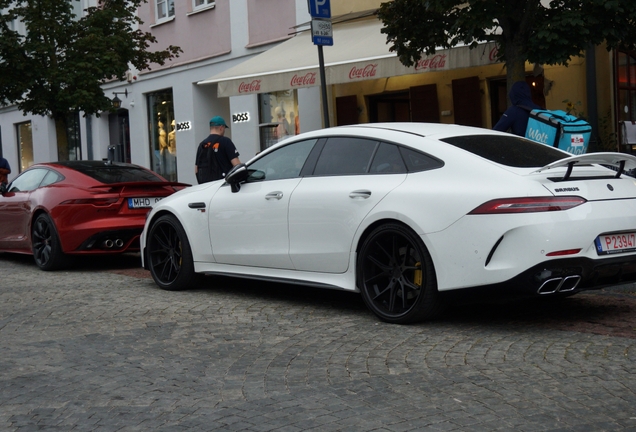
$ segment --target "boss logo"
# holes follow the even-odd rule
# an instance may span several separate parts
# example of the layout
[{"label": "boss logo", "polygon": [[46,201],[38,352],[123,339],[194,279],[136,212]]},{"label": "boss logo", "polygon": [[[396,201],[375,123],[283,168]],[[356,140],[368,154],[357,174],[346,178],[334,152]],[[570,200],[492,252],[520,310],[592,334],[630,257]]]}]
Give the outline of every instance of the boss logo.
[{"label": "boss logo", "polygon": [[243,112],[245,113],[239,113],[233,114],[232,118],[234,123],[246,122],[250,120],[250,117],[248,112]]},{"label": "boss logo", "polygon": [[182,122],[176,123],[176,131],[181,131],[190,130],[191,128],[191,122],[189,121],[186,121]]}]

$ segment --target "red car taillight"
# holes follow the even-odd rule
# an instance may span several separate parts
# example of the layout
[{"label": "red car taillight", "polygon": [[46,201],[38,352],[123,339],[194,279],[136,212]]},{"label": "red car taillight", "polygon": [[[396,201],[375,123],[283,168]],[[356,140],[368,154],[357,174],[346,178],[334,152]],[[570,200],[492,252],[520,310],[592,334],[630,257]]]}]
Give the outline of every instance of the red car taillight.
[{"label": "red car taillight", "polygon": [[84,199],[75,199],[67,200],[61,203],[61,205],[78,205],[78,204],[99,206],[100,207],[109,206],[118,202],[118,198],[88,198]]},{"label": "red car taillight", "polygon": [[565,196],[563,197],[535,197],[513,198],[507,198],[492,200],[485,203],[472,210],[469,214],[495,214],[518,213],[561,211],[570,209],[586,202],[583,198],[575,196]]}]

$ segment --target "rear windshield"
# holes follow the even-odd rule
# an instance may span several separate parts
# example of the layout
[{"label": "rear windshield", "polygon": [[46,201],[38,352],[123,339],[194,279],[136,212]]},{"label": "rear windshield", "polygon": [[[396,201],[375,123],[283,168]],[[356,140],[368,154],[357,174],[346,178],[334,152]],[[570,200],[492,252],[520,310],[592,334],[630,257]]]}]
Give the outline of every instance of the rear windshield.
[{"label": "rear windshield", "polygon": [[568,156],[549,146],[513,136],[487,135],[475,135],[471,136],[460,136],[447,138],[440,140],[497,163],[508,166],[514,167],[525,168],[542,167],[558,160],[564,159]]},{"label": "rear windshield", "polygon": [[130,166],[118,166],[114,165],[110,166],[102,165],[104,166],[75,166],[74,169],[100,182],[107,184],[126,182],[163,182],[163,179],[152,172],[138,167]]}]

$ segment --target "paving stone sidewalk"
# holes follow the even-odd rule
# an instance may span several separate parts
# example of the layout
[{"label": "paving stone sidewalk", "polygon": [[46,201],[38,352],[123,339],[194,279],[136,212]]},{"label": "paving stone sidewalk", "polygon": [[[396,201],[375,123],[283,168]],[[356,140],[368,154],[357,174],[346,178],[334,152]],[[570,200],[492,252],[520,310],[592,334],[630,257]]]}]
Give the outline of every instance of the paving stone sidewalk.
[{"label": "paving stone sidewalk", "polygon": [[30,258],[0,253],[0,430],[7,431],[402,431],[615,431],[636,430],[636,292],[633,286],[577,295],[556,303],[533,302],[462,306],[452,309],[444,319],[410,326],[387,325],[374,319],[356,294],[221,278],[208,278],[205,285],[187,292],[160,291],[135,262],[83,262],[74,269],[47,273],[37,270]]}]

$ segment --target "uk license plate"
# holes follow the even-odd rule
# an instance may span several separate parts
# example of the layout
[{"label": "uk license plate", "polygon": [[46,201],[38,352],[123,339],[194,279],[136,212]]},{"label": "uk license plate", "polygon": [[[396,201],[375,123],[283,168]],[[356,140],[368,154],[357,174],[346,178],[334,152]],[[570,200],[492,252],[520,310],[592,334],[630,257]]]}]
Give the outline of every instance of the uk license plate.
[{"label": "uk license plate", "polygon": [[620,253],[631,252],[636,251],[636,232],[629,232],[625,233],[607,234],[598,236],[595,241],[598,255],[602,255]]},{"label": "uk license plate", "polygon": [[160,201],[164,197],[141,197],[139,198],[128,198],[128,207],[131,209],[147,208],[151,208],[154,204]]}]

